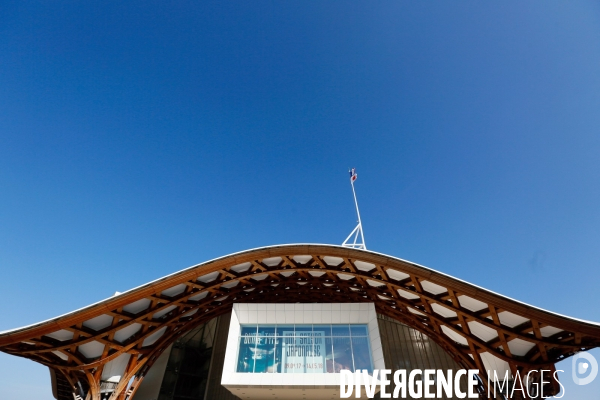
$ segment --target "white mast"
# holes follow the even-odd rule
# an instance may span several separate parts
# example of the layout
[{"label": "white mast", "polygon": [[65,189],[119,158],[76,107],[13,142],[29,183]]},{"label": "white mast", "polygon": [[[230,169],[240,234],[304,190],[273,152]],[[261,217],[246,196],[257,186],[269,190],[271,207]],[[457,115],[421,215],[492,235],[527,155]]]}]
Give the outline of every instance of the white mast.
[{"label": "white mast", "polygon": [[[350,177],[353,194],[357,213],[358,221],[358,225],[354,229],[348,236],[341,246],[359,249],[366,250],[366,244],[364,238],[362,226],[358,204],[354,186],[354,182],[357,178],[357,174],[355,168],[353,168],[349,171],[350,173]],[[350,240],[354,240],[351,243]]]}]

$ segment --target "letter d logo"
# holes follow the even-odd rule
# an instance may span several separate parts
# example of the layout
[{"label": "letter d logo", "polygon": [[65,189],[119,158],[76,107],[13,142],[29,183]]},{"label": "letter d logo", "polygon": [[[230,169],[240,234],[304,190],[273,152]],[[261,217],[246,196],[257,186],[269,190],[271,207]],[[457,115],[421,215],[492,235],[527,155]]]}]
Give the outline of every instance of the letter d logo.
[{"label": "letter d logo", "polygon": [[[596,377],[598,373],[598,364],[594,356],[586,352],[576,354],[573,358],[572,363],[572,375],[574,383],[578,385],[586,385],[592,382]],[[579,377],[584,375],[589,372],[588,376],[583,377]],[[582,359],[586,361],[577,362]]]}]

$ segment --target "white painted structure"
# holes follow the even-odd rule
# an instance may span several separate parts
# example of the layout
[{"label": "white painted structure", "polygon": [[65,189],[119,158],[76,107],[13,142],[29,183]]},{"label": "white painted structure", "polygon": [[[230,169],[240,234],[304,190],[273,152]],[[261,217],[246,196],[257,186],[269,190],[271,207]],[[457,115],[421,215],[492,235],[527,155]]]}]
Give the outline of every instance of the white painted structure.
[{"label": "white painted structure", "polygon": [[241,327],[245,324],[364,324],[368,326],[373,369],[385,369],[382,347],[374,304],[370,303],[349,303],[267,304],[237,303],[233,306],[221,384],[242,400],[249,399],[274,399],[278,398],[293,399],[340,399],[340,373],[236,373]]}]

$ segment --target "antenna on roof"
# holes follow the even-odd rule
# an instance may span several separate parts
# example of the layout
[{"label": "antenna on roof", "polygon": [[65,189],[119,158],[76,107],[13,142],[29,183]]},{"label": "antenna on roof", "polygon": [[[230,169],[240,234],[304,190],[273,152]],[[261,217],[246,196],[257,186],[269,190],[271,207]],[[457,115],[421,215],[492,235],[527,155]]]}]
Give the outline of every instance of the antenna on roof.
[{"label": "antenna on roof", "polygon": [[[353,168],[349,170],[352,189],[358,218],[358,224],[345,240],[342,245],[343,247],[347,247],[359,249],[366,250],[366,244],[364,238],[361,220],[358,206],[357,199],[354,187],[354,182],[357,178],[356,168]],[[349,241],[354,240],[351,242]]]}]

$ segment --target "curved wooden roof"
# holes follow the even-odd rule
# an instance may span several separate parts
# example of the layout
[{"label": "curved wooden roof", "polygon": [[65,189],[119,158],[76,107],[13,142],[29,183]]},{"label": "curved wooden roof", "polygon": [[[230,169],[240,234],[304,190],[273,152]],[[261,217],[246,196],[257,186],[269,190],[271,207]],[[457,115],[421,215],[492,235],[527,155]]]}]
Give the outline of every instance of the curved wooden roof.
[{"label": "curved wooden roof", "polygon": [[47,321],[0,333],[0,351],[28,358],[50,367],[68,380],[75,394],[88,399],[99,400],[101,382],[109,366],[122,365],[122,376],[111,399],[130,399],[149,368],[162,351],[180,335],[200,324],[229,311],[234,302],[374,302],[378,312],[419,330],[437,342],[463,367],[480,369],[482,381],[486,380],[485,370],[505,370],[525,372],[536,369],[554,369],[554,363],[577,352],[600,346],[600,324],[558,315],[503,296],[425,267],[383,254],[331,245],[298,244],[274,246],[245,251],[199,264],[81,309]]}]

